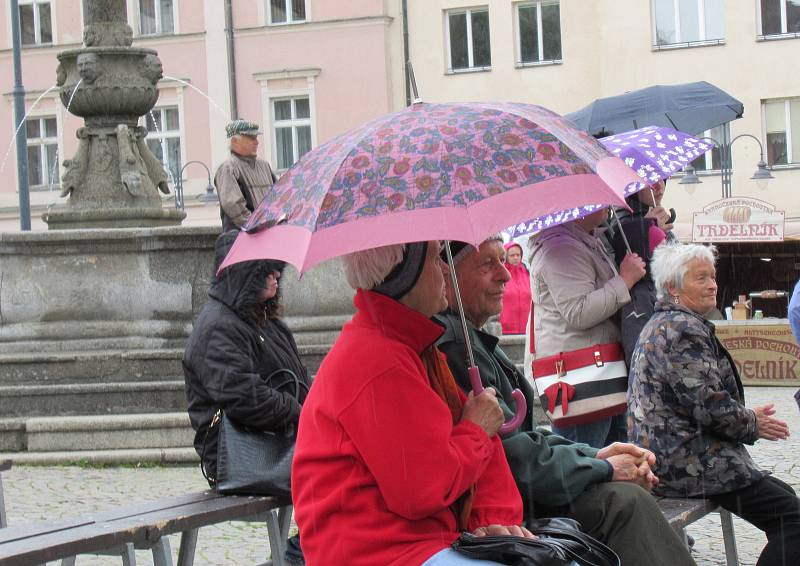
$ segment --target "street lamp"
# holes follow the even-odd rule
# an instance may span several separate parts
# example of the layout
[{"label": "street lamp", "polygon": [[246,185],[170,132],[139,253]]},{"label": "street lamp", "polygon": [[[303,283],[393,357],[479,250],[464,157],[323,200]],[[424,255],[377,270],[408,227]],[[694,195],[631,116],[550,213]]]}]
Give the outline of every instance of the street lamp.
[{"label": "street lamp", "polygon": [[[751,178],[756,181],[757,186],[761,189],[765,189],[769,179],[774,178],[771,174],[764,158],[763,146],[760,140],[756,136],[745,133],[737,136],[732,139],[727,143],[721,143],[710,137],[704,137],[698,139],[705,139],[713,142],[720,149],[720,167],[722,187],[722,198],[730,198],[732,195],[731,184],[732,186],[732,174],[731,147],[735,141],[740,138],[747,137],[756,141],[759,147],[760,153],[760,158],[757,164],[757,169]],[[690,185],[701,183],[693,166],[689,165],[684,168],[685,175],[679,182],[679,184]]]},{"label": "street lamp", "polygon": [[217,198],[214,193],[214,187],[211,181],[210,171],[208,167],[204,162],[196,160],[188,162],[182,166],[177,180],[176,193],[176,208],[184,209],[183,179],[182,175],[185,168],[191,164],[200,164],[205,170],[207,174],[207,183],[206,192],[198,198],[203,203],[213,202],[217,200]]}]

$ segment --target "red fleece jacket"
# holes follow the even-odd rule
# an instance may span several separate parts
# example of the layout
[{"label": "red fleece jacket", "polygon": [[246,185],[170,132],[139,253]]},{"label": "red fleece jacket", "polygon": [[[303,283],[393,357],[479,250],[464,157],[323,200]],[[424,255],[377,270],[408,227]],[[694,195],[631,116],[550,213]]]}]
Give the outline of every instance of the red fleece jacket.
[{"label": "red fleece jacket", "polygon": [[335,564],[412,566],[420,564],[458,538],[455,516],[448,507],[474,483],[476,492],[468,529],[490,524],[521,524],[523,507],[498,436],[490,439],[480,427],[467,420],[454,425],[447,405],[431,388],[419,354],[440,336],[443,329],[419,313],[387,297],[372,292],[358,291],[355,298],[356,312],[323,362],[301,412],[292,476],[293,500],[307,565],[322,566]]}]

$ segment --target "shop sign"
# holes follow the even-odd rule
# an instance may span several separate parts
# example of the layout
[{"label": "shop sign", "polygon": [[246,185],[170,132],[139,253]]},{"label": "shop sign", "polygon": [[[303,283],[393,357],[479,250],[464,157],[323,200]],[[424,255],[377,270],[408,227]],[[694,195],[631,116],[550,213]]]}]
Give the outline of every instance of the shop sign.
[{"label": "shop sign", "polygon": [[755,242],[784,241],[784,211],[776,210],[774,206],[764,201],[747,197],[737,197],[718,200],[709,204],[700,212],[694,213],[692,235],[692,242]]},{"label": "shop sign", "polygon": [[756,323],[726,324],[716,324],[716,335],[730,353],[736,365],[743,383],[747,385],[800,385],[800,347],[796,342],[788,324],[760,324]]}]

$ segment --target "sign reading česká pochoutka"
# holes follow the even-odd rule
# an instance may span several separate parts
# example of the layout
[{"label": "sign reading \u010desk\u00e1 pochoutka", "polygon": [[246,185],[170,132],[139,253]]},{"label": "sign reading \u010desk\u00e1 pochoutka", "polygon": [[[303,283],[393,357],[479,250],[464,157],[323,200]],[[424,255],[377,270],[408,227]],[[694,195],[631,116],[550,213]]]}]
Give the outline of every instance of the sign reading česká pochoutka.
[{"label": "sign reading \u010desk\u00e1 pochoutka", "polygon": [[736,197],[715,201],[704,207],[702,211],[693,214],[692,242],[756,242],[783,241],[785,216],[784,211],[778,211],[771,203],[748,197]]}]

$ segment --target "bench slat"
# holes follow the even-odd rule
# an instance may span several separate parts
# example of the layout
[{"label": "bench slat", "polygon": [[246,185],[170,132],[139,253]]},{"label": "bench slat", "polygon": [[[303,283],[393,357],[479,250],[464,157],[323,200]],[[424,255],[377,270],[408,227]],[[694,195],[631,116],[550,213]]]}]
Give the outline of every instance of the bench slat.
[{"label": "bench slat", "polygon": [[658,501],[659,507],[666,519],[673,528],[682,528],[691,523],[716,510],[717,505],[710,500],[700,499],[683,499],[661,498]]},{"label": "bench slat", "polygon": [[5,566],[11,566],[42,563],[96,550],[101,550],[130,542],[136,543],[147,541],[147,527],[132,521],[126,522],[120,521],[112,524],[89,524],[57,532],[27,538],[17,541],[0,544],[0,562]]},{"label": "bench slat", "polygon": [[90,513],[83,516],[60,520],[54,522],[25,524],[16,525],[0,530],[0,544],[28,537],[44,535],[76,527],[134,516],[163,509],[216,499],[222,496],[212,490],[208,490],[203,492],[199,492],[166,499],[154,500],[137,505]]},{"label": "bench slat", "polygon": [[38,563],[104,549],[126,543],[143,544],[153,544],[163,536],[229,520],[239,519],[265,512],[271,509],[291,505],[290,497],[242,496],[224,496],[212,491],[206,491],[114,510],[86,517],[49,524],[25,525],[0,531],[0,560],[5,565]]}]

